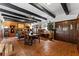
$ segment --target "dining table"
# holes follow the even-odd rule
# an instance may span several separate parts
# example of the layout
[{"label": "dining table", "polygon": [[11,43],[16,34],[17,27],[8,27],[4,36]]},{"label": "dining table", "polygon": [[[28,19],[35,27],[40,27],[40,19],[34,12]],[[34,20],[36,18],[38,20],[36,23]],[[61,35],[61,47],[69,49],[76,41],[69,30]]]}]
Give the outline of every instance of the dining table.
[{"label": "dining table", "polygon": [[24,42],[26,43],[24,44],[32,45],[36,40],[37,39],[38,39],[40,44],[40,35],[38,34],[32,34],[28,35],[30,34],[27,35],[28,37],[29,38],[25,38]]}]

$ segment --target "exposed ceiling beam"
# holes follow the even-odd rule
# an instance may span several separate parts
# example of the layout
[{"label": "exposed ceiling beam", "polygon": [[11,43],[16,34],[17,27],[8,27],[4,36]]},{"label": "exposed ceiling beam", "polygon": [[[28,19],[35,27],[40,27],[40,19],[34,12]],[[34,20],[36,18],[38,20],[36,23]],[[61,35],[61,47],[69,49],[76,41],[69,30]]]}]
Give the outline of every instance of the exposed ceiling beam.
[{"label": "exposed ceiling beam", "polygon": [[34,3],[28,3],[31,5],[44,12],[44,10],[39,7],[37,7],[39,6]]},{"label": "exposed ceiling beam", "polygon": [[12,21],[24,23],[34,23],[30,21],[21,21],[14,18],[8,17],[6,17],[4,16],[5,21]]},{"label": "exposed ceiling beam", "polygon": [[61,3],[61,5],[63,9],[67,16],[69,13],[69,9],[68,11],[67,3]]},{"label": "exposed ceiling beam", "polygon": [[[7,16],[4,16],[4,18],[5,20],[15,21],[15,22],[23,22],[23,23],[34,23],[34,22],[31,21],[26,21],[26,20],[19,20],[15,18],[12,18],[12,17],[7,17]],[[35,23],[36,23],[36,22]]]},{"label": "exposed ceiling beam", "polygon": [[31,5],[40,10],[44,12],[50,16],[54,18],[55,18],[55,14],[51,13],[51,12],[41,5],[36,3],[28,3]]},{"label": "exposed ceiling beam", "polygon": [[36,21],[26,19],[13,16],[5,14],[2,14],[2,16],[5,16],[18,19],[19,20],[25,20],[27,21],[38,22]]},{"label": "exposed ceiling beam", "polygon": [[11,21],[20,22],[22,22],[15,19],[7,17],[4,17],[5,21]]},{"label": "exposed ceiling beam", "polygon": [[0,3],[0,5],[1,5],[14,9],[24,13],[28,14],[41,18],[45,20],[46,20],[48,19],[44,17],[39,15],[32,12],[19,7],[9,3]]},{"label": "exposed ceiling beam", "polygon": [[[11,14],[17,16],[26,18],[30,18],[29,17],[21,14],[10,11],[0,8],[0,11],[3,12]],[[37,21],[42,21],[36,18],[31,17],[31,19],[33,19]]]}]

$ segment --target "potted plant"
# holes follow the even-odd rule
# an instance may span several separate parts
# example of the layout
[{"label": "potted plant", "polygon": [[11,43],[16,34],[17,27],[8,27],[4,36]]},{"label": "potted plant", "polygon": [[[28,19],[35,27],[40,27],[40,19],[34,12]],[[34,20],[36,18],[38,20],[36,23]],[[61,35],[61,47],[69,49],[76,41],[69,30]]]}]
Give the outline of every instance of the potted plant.
[{"label": "potted plant", "polygon": [[53,22],[50,22],[50,20],[47,26],[47,28],[49,31],[53,31]]},{"label": "potted plant", "polygon": [[54,29],[55,31],[53,22],[49,21],[49,23],[47,25],[47,29],[48,29],[50,33],[49,34],[49,38],[50,40],[54,39]]}]

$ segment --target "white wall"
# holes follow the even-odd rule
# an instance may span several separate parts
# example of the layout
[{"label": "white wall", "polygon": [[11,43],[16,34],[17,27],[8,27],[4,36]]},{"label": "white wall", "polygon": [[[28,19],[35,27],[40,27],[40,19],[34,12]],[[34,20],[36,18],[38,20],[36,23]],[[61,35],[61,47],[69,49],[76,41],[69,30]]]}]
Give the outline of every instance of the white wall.
[{"label": "white wall", "polygon": [[65,15],[63,14],[58,16],[52,21],[57,22],[67,20],[69,20],[76,19],[78,15],[78,14],[69,15]]},{"label": "white wall", "polygon": [[0,12],[0,37],[1,39],[4,35],[4,28],[2,24],[4,21],[3,17]]},{"label": "white wall", "polygon": [[3,28],[2,22],[4,22],[3,16],[2,16],[0,12],[0,30],[4,29]]}]

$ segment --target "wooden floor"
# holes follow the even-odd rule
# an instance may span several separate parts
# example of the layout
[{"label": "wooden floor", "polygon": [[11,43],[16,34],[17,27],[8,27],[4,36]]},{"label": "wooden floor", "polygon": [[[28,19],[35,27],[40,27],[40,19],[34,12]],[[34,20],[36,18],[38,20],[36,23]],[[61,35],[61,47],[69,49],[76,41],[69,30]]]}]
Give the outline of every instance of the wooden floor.
[{"label": "wooden floor", "polygon": [[[40,44],[38,40],[37,39],[36,43],[31,46],[25,45],[24,45],[23,41],[20,41],[16,38],[8,38],[4,39],[4,41],[8,40],[6,41],[11,41],[13,43],[15,52],[15,56],[78,56],[79,54],[77,50],[77,45],[75,44],[73,44],[65,42],[53,40],[54,41],[45,40],[41,40]],[[42,39],[42,38],[41,37],[41,39]]]}]

